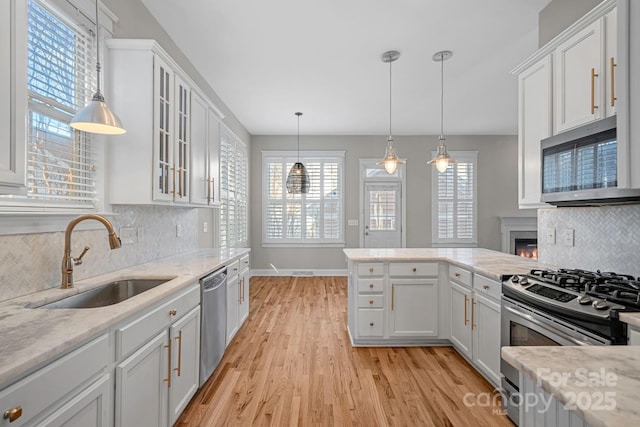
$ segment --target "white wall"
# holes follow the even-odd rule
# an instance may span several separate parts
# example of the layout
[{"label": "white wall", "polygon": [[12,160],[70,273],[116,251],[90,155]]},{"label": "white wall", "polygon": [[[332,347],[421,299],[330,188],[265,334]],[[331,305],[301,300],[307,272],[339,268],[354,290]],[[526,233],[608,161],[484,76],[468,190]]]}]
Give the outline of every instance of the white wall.
[{"label": "white wall", "polygon": [[[478,234],[480,247],[501,250],[499,216],[535,216],[535,211],[519,211],[517,205],[517,138],[513,136],[449,136],[446,141],[449,150],[478,150]],[[251,207],[250,211],[252,262],[252,267],[258,269],[269,269],[272,262],[278,269],[345,269],[346,265],[342,248],[262,248],[262,175],[261,152],[265,150],[296,150],[296,136],[253,136],[251,146]],[[437,148],[437,136],[396,136],[396,148],[399,156],[408,158],[406,167],[407,247],[431,247],[431,168],[425,164],[432,157],[431,152]],[[346,219],[359,219],[359,168],[358,163],[360,158],[383,158],[386,144],[386,136],[302,136],[301,141],[301,150],[346,150],[345,173]],[[359,247],[359,227],[346,227],[346,247]]]}]

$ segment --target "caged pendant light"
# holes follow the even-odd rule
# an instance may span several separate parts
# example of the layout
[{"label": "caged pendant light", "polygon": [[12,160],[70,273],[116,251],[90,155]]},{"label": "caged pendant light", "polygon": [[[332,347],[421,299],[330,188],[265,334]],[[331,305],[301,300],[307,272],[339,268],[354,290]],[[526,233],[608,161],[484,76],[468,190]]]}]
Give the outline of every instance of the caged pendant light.
[{"label": "caged pendant light", "polygon": [[400,56],[400,52],[396,51],[388,51],[383,53],[381,58],[384,63],[389,63],[389,133],[387,140],[386,154],[383,160],[377,163],[377,165],[384,166],[387,173],[390,174],[394,173],[399,165],[405,163],[405,161],[398,158],[396,154],[393,145],[394,139],[393,139],[391,130],[392,124],[392,62],[396,61]]},{"label": "caged pendant light", "polygon": [[295,113],[298,119],[297,143],[298,147],[298,160],[292,167],[287,177],[286,184],[288,193],[295,194],[305,194],[309,192],[310,186],[310,178],[308,172],[305,167],[300,161],[299,151],[300,131],[300,116],[304,113],[298,112]]},{"label": "caged pendant light", "polygon": [[441,111],[440,132],[438,150],[436,157],[426,163],[435,166],[440,173],[444,172],[450,164],[456,163],[456,161],[450,157],[446,150],[445,139],[443,131],[444,88],[443,67],[444,61],[452,57],[452,52],[447,50],[438,52],[433,55],[433,60],[441,63]]},{"label": "caged pendant light", "polygon": [[119,118],[112,112],[106,104],[100,89],[100,74],[101,70],[99,40],[99,19],[98,0],[96,0],[96,61],[97,83],[97,89],[90,102],[83,108],[77,112],[70,122],[70,126],[75,129],[86,132],[91,133],[114,135],[122,134],[126,133]]}]

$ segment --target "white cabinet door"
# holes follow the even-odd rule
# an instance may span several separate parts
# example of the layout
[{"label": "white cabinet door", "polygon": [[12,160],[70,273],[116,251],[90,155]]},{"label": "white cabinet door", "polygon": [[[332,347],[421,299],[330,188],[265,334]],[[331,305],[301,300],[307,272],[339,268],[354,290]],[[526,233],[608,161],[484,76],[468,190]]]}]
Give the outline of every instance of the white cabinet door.
[{"label": "white cabinet door", "polygon": [[629,327],[628,334],[628,345],[640,345],[640,329],[636,329]]},{"label": "white cabinet door", "polygon": [[471,290],[449,281],[449,286],[451,294],[451,312],[450,324],[451,328],[450,339],[456,348],[467,357],[471,358],[471,318],[470,314],[471,298]]},{"label": "white cabinet door", "polygon": [[67,427],[107,427],[110,425],[109,421],[112,410],[110,403],[110,396],[112,385],[110,380],[110,376],[106,374],[98,380],[81,392],[38,425],[44,427],[64,426]]},{"label": "white cabinet door", "polygon": [[25,129],[26,117],[26,49],[26,2],[13,0],[1,2],[0,9],[0,156],[0,194],[9,194],[24,193],[26,189],[26,159],[25,155],[26,143],[26,133]]},{"label": "white cabinet door", "polygon": [[555,76],[554,80],[555,104],[555,134],[604,117],[606,110],[604,101],[605,95],[604,38],[604,18],[600,18],[560,45],[556,49],[554,58]]},{"label": "white cabinet door", "polygon": [[427,279],[395,280],[391,277],[391,303],[389,336],[434,337],[438,335],[438,306],[437,279]]},{"label": "white cabinet door", "polygon": [[239,278],[239,285],[240,301],[239,305],[238,318],[239,327],[243,325],[249,314],[249,271],[250,270],[246,269],[240,273]]},{"label": "white cabinet door", "polygon": [[[153,132],[154,146],[154,175],[153,196],[154,200],[167,201],[172,201],[174,196],[177,174],[174,157],[174,134],[175,130],[174,121],[174,73],[158,56],[154,56],[154,126]],[[111,83],[117,85],[117,80]]]},{"label": "white cabinet door", "polygon": [[167,408],[169,384],[171,377],[171,367],[169,361],[171,347],[168,330],[164,330],[131,356],[116,366],[115,417],[115,427],[122,427],[164,427],[168,425],[168,412]]},{"label": "white cabinet door", "polygon": [[175,83],[174,124],[174,156],[175,180],[174,197],[173,199],[175,203],[185,204],[189,203],[190,186],[189,182],[190,178],[190,129],[191,89],[177,74],[174,78]]},{"label": "white cabinet door", "polygon": [[220,201],[220,193],[219,191],[220,185],[220,122],[218,116],[213,109],[209,108],[208,113],[208,170],[208,195],[209,205],[219,205]]},{"label": "white cabinet door", "polygon": [[194,92],[191,97],[191,185],[190,200],[191,204],[204,205],[209,205],[208,157],[209,131],[208,126],[209,114],[209,110],[205,101]]},{"label": "white cabinet door", "polygon": [[472,300],[473,310],[472,320],[473,332],[473,359],[475,363],[492,381],[496,385],[500,385],[500,351],[501,347],[500,336],[500,313],[501,307],[498,303],[481,295],[475,293]]},{"label": "white cabinet door", "polygon": [[547,205],[541,202],[541,148],[540,141],[552,135],[552,67],[551,54],[518,75],[519,86],[518,137],[518,187],[519,207],[522,209],[543,207]]},{"label": "white cabinet door", "polygon": [[227,346],[229,345],[239,328],[238,320],[240,295],[239,290],[239,279],[237,274],[228,279],[227,288]]},{"label": "white cabinet door", "polygon": [[170,329],[170,337],[172,341],[172,381],[169,390],[170,425],[173,425],[197,391],[199,384],[199,363],[200,353],[199,349],[200,333],[200,307],[198,306],[172,325]]},{"label": "white cabinet door", "polygon": [[605,116],[609,117],[616,114],[616,103],[617,99],[616,88],[616,71],[618,58],[617,49],[617,8],[615,8],[605,16],[605,57],[606,65],[605,76],[606,98],[604,102],[606,105],[606,112]]}]

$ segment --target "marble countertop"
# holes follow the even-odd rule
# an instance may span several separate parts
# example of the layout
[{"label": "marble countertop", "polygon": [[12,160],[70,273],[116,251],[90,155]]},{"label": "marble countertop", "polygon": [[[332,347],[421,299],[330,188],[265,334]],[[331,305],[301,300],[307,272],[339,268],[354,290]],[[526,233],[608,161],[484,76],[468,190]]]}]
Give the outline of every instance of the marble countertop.
[{"label": "marble countertop", "polygon": [[[562,404],[575,404],[575,411],[593,427],[608,426],[625,426],[638,425],[640,418],[640,407],[637,402],[637,397],[640,390],[640,346],[592,346],[530,347],[502,347],[502,356],[506,361],[537,383],[542,389],[551,394]],[[580,401],[600,402],[603,408],[593,405],[578,405],[576,398],[581,396],[585,398]],[[615,402],[615,409],[606,409],[611,402]],[[604,396],[606,400],[601,400],[599,396]]]},{"label": "marble countertop", "polygon": [[[2,340],[0,347],[0,389],[37,368],[107,330],[112,326],[128,317],[169,297],[180,290],[198,282],[198,279],[250,251],[244,248],[224,250],[208,249],[193,251],[135,266],[76,282],[73,289],[52,288],[6,301],[0,303],[0,336]],[[76,294],[106,283],[125,278],[172,278],[168,282],[117,304],[100,308],[82,309],[36,309],[32,308]]]},{"label": "marble countertop", "polygon": [[636,313],[620,313],[620,320],[636,328],[640,329],[640,312]]},{"label": "marble countertop", "polygon": [[343,250],[349,261],[369,262],[392,261],[445,261],[458,266],[469,269],[474,272],[501,282],[503,275],[524,274],[535,268],[547,268],[556,269],[553,265],[545,264],[529,259],[492,250],[480,248],[395,248],[367,249],[356,248]]}]

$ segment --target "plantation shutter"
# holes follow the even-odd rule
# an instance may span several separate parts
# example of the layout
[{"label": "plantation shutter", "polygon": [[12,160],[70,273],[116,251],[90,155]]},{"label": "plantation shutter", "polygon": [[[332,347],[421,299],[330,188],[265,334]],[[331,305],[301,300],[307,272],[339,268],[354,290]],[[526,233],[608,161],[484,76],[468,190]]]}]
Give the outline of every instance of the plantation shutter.
[{"label": "plantation shutter", "polygon": [[244,247],[248,245],[248,157],[245,145],[225,126],[221,126],[220,139],[220,196],[221,206],[219,211],[220,219],[220,247]]},{"label": "plantation shutter", "polygon": [[28,124],[27,159],[28,199],[54,204],[92,207],[96,199],[95,160],[88,134],[70,129],[69,123],[75,112],[86,105],[96,88],[95,61],[95,43],[94,34],[67,19],[38,0],[28,0]]}]

